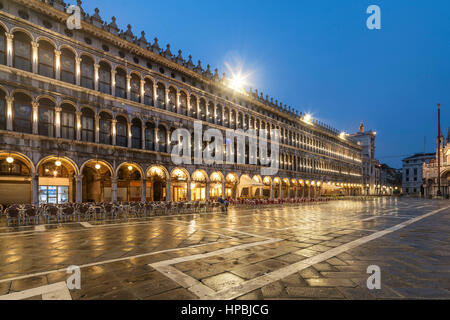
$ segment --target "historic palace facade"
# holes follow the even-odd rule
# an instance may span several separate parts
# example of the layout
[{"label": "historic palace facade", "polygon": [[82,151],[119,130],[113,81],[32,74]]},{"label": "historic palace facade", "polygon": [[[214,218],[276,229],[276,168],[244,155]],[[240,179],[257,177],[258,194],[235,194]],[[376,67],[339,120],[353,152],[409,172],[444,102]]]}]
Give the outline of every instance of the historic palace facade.
[{"label": "historic palace facade", "polygon": [[[227,83],[226,77],[192,62],[192,58],[183,59],[181,51],[173,55],[169,45],[161,50],[156,38],[151,45],[146,39],[144,32],[138,37],[134,36],[130,25],[126,31],[119,30],[113,17],[109,23],[103,21],[98,10],[91,17],[82,11],[81,29],[68,30],[66,23],[70,16],[66,11],[67,4],[60,0],[0,0],[0,203],[44,203],[122,201],[196,201],[216,198],[220,195],[236,198],[264,197],[269,198],[317,197],[326,194],[360,194],[362,179],[361,147],[349,138],[332,128],[251,89],[244,92],[233,90]],[[202,121],[204,128],[216,128],[223,132],[228,129],[280,130],[279,173],[273,176],[261,176],[261,165],[240,164],[175,166],[171,160],[171,133],[179,127],[193,132],[195,120]]]}]

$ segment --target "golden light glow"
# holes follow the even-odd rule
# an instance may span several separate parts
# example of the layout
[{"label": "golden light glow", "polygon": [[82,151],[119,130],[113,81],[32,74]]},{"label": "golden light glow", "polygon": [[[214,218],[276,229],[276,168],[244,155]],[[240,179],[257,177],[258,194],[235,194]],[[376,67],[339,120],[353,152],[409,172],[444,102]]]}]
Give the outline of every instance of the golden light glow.
[{"label": "golden light glow", "polygon": [[308,113],[308,115],[307,113],[304,117],[304,121],[308,123],[311,123],[312,121],[312,115]]},{"label": "golden light glow", "polygon": [[55,162],[55,164],[58,168],[59,167],[62,165],[61,160],[60,162],[59,160]]},{"label": "golden light glow", "polygon": [[129,171],[132,171],[133,170],[133,166],[129,165],[128,168]]},{"label": "golden light glow", "polygon": [[7,163],[12,164],[14,162],[14,158],[12,157],[7,157],[6,159]]},{"label": "golden light glow", "polygon": [[101,165],[97,163],[95,166],[95,169],[99,170],[101,167]]},{"label": "golden light glow", "polygon": [[346,133],[345,132],[341,132],[339,137],[342,139],[345,139],[346,135]]}]

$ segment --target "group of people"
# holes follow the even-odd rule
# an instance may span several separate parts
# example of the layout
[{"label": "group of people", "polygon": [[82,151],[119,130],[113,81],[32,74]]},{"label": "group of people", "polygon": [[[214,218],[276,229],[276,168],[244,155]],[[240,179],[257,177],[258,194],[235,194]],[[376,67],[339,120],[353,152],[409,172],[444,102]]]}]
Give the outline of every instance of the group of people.
[{"label": "group of people", "polygon": [[229,201],[227,198],[223,199],[222,197],[219,197],[217,201],[221,204],[222,204],[222,212],[227,213],[228,211],[228,207],[230,202]]}]

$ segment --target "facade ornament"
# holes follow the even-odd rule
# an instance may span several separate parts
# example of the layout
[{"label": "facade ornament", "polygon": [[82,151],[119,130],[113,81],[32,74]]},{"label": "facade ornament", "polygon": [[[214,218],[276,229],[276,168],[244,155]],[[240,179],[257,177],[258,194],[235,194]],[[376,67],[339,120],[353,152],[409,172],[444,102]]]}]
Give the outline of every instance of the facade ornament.
[{"label": "facade ornament", "polygon": [[213,75],[212,74],[210,70],[210,66],[208,63],[207,68],[207,70],[205,71],[203,75],[208,78],[211,79]]},{"label": "facade ornament", "polygon": [[134,38],[134,35],[131,29],[132,29],[131,25],[129,23],[127,26],[127,31],[123,32],[125,33],[123,34],[126,40],[131,42]]},{"label": "facade ornament", "polygon": [[99,9],[97,8],[95,8],[95,13],[91,18],[91,23],[95,26],[101,28],[102,28],[103,24],[103,20],[101,18],[99,14]]},{"label": "facade ornament", "polygon": [[141,36],[138,41],[138,45],[143,48],[147,48],[148,44],[148,43],[145,36],[145,32],[143,30],[141,33]]},{"label": "facade ornament", "polygon": [[182,50],[178,50],[178,55],[175,60],[175,61],[177,64],[184,65],[184,60],[182,56]]},{"label": "facade ornament", "polygon": [[116,17],[114,16],[113,15],[111,23],[107,26],[109,27],[109,32],[115,35],[118,35],[119,29],[116,23]]},{"label": "facade ornament", "polygon": [[152,46],[152,51],[155,53],[159,54],[160,52],[160,48],[158,43],[158,39],[156,36],[154,39],[154,42]]},{"label": "facade ornament", "polygon": [[190,54],[189,57],[187,64],[186,62],[186,67],[192,70],[193,68],[194,70],[195,65],[193,64],[192,57]]},{"label": "facade ornament", "polygon": [[170,48],[170,44],[167,44],[166,49],[164,52],[164,57],[165,57],[169,59],[171,59],[173,55],[171,52]]},{"label": "facade ornament", "polygon": [[198,60],[198,64],[194,69],[195,72],[200,73],[203,71],[203,70],[201,66],[201,60]]}]

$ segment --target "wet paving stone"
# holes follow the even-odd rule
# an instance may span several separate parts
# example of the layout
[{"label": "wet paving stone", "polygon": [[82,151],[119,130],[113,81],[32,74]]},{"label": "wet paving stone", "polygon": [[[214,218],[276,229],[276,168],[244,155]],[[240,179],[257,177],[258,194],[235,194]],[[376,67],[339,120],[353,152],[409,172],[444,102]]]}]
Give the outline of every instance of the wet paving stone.
[{"label": "wet paving stone", "polygon": [[[331,250],[376,232],[371,230],[382,230],[437,209],[449,206],[448,202],[407,199],[385,199],[361,202],[332,202],[320,205],[288,206],[255,210],[243,209],[231,209],[228,216],[209,214],[163,217],[117,221],[90,221],[94,228],[86,228],[77,223],[46,226],[45,232],[34,232],[34,227],[1,228],[2,218],[0,218],[0,281],[0,295],[65,281],[69,276],[64,269],[72,265],[80,266],[82,289],[70,291],[73,299],[155,299],[196,299],[195,294],[168,277],[156,264],[182,258],[169,266],[217,291],[240,287],[243,283],[276,272],[273,281],[253,291],[235,295],[236,299],[350,299],[354,300],[377,299],[448,299],[450,284],[450,209],[417,222],[409,226],[333,256],[326,255]],[[374,264],[381,268],[382,290],[367,290],[367,268]],[[220,249],[230,249],[228,253],[213,254]],[[32,276],[40,272],[49,273],[43,276]],[[21,276],[25,279],[11,281],[12,278]],[[409,216],[399,220],[395,215]],[[253,245],[268,240],[272,243]],[[314,261],[319,254],[324,260]],[[303,263],[314,260],[312,265]],[[30,234],[14,234],[26,231]]]}]

